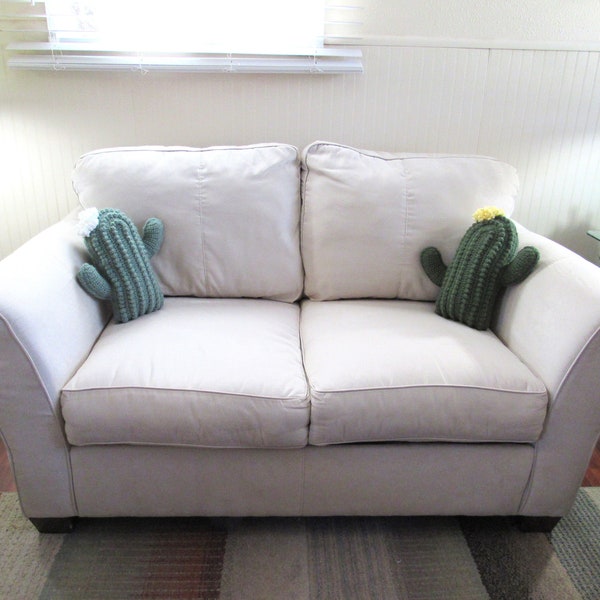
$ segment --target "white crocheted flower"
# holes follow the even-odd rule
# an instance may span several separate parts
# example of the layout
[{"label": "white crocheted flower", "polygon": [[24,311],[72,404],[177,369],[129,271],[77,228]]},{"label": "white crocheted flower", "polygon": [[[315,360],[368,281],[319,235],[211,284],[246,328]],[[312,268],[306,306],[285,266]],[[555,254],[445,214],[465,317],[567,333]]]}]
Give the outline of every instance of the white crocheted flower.
[{"label": "white crocheted flower", "polygon": [[96,228],[99,222],[99,212],[97,208],[93,207],[84,210],[79,213],[79,218],[77,226],[77,231],[78,235],[85,237],[89,236],[92,231]]}]

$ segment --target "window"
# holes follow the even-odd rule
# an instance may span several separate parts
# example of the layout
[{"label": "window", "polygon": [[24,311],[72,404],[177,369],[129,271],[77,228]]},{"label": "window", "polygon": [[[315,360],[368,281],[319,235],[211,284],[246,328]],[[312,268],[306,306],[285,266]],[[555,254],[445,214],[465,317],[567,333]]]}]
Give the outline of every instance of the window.
[{"label": "window", "polygon": [[[163,2],[143,0],[47,0],[43,3],[47,40],[34,42],[15,42],[6,48],[15,54],[9,58],[9,66],[19,68],[138,70],[166,69],[187,71],[276,72],[300,72],[333,73],[362,71],[361,52],[354,41],[360,8],[354,0],[344,5],[334,5],[326,0],[175,0]],[[345,43],[332,45],[331,40]]]}]

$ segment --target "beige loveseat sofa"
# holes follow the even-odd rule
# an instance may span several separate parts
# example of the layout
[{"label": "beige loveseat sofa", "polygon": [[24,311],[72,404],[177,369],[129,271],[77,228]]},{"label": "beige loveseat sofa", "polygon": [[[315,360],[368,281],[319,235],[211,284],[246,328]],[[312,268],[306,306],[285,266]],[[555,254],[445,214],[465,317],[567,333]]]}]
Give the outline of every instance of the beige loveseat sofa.
[{"label": "beige loveseat sofa", "polygon": [[434,314],[434,302],[439,290],[425,275],[418,259],[423,248],[436,245],[448,264],[477,207],[493,204],[511,212],[519,191],[515,169],[489,157],[376,153],[318,141],[303,151],[281,144],[208,148],[153,147],[109,149],[86,154],[76,165],[73,182],[82,207],[120,207],[140,227],[149,216],[164,221],[164,244],[151,261],[166,298],[162,309],[124,324],[112,322],[108,306],[86,294],[74,277],[87,255],[72,216],[44,231],[0,263],[0,430],[8,447],[24,514],[43,531],[69,529],[74,517],[221,515],[515,515],[535,518],[526,524],[548,528],[570,509],[600,429],[600,269],[552,241],[519,227],[520,245],[534,245],[542,256],[532,275],[499,298],[492,328],[481,332]]}]

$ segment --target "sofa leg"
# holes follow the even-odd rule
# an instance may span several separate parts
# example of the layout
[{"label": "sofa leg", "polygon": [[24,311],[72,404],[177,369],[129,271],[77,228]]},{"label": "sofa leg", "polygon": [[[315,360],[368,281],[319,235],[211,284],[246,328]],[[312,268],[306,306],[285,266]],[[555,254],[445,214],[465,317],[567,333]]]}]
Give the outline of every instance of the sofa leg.
[{"label": "sofa leg", "polygon": [[544,517],[522,516],[517,516],[517,523],[520,530],[524,532],[531,532],[550,533],[560,520],[562,517]]},{"label": "sofa leg", "polygon": [[30,518],[31,523],[33,524],[40,533],[70,533],[74,528],[76,523],[77,517],[68,517],[66,518]]}]

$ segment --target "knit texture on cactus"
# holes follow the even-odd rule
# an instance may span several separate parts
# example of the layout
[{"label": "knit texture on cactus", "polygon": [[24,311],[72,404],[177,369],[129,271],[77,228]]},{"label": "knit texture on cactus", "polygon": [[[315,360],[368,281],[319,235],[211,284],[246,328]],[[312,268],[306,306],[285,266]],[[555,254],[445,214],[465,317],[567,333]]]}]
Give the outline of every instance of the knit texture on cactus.
[{"label": "knit texture on cactus", "polygon": [[427,247],[421,254],[421,263],[426,273],[433,282],[441,288],[436,303],[436,313],[448,319],[457,321],[475,329],[484,330],[490,327],[497,298],[504,287],[522,282],[533,270],[539,259],[539,251],[530,245],[517,252],[518,236],[514,223],[495,207],[484,207],[472,215],[476,222],[467,230],[459,245],[453,260],[448,267],[444,264],[440,252],[434,247]]},{"label": "knit texture on cactus", "polygon": [[77,275],[77,279],[83,288],[94,297],[101,300],[109,300],[112,304],[115,322],[124,323],[159,309],[163,306],[164,297],[158,281],[150,262],[151,257],[161,248],[165,229],[159,219],[151,218],[146,221],[141,237],[132,220],[120,210],[111,208],[99,209],[88,209],[80,213],[78,230],[83,239],[90,256],[90,262],[82,265]]}]

